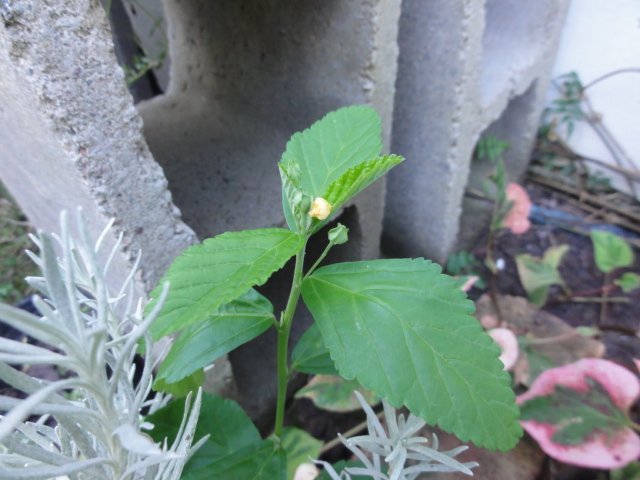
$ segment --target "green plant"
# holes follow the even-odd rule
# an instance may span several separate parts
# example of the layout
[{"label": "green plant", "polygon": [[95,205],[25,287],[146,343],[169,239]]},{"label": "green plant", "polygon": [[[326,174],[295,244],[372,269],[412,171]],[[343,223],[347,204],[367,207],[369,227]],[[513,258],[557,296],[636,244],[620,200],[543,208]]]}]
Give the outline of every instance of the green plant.
[{"label": "green plant", "polygon": [[448,257],[445,268],[447,274],[455,276],[475,276],[479,278],[474,285],[479,288],[482,289],[486,288],[486,283],[479,273],[479,271],[481,264],[471,253],[463,249],[462,251],[453,253]]},{"label": "green plant", "polygon": [[[468,448],[464,446],[445,452],[438,451],[438,440],[436,436],[432,436],[433,449],[421,444],[429,442],[426,438],[417,435],[427,422],[411,413],[406,420],[403,414],[397,416],[394,408],[383,399],[384,411],[387,429],[384,428],[371,408],[360,394],[356,393],[362,407],[367,414],[368,434],[347,439],[339,435],[340,440],[361,462],[363,466],[345,467],[340,476],[328,462],[320,462],[333,480],[350,479],[350,474],[363,475],[382,480],[415,479],[419,474],[427,472],[453,472],[458,471],[473,476],[471,469],[479,465],[475,462],[461,463],[452,458]],[[416,465],[406,465],[408,459],[418,461]],[[388,465],[388,470],[381,462],[382,457]],[[372,455],[372,461],[363,451]]]},{"label": "green plant", "polygon": [[534,257],[528,254],[516,255],[516,262],[520,280],[527,294],[529,301],[534,304],[541,307],[545,304],[547,300],[549,287],[552,285],[560,285],[568,295],[570,292],[560,274],[558,270],[559,265],[565,254],[570,250],[568,245],[555,246],[546,250],[542,258]]},{"label": "green plant", "polygon": [[481,138],[476,147],[475,158],[489,160],[496,168],[482,186],[488,198],[493,198],[493,205],[486,246],[485,264],[491,273],[490,280],[490,293],[492,302],[497,315],[502,320],[502,316],[498,300],[497,281],[497,276],[500,269],[498,263],[493,256],[494,243],[498,232],[504,228],[508,228],[512,233],[517,234],[525,233],[531,227],[528,218],[531,207],[531,202],[525,189],[516,183],[507,183],[507,179],[504,162],[502,155],[505,150],[509,148],[509,143],[498,139],[495,135],[489,135]]},{"label": "green plant", "polygon": [[[277,329],[278,396],[274,432],[270,449],[259,445],[235,453],[202,459],[197,452],[184,478],[209,478],[215,466],[228,465],[227,478],[280,478],[284,473],[284,416],[288,381],[293,369],[306,373],[336,373],[373,391],[394,407],[406,406],[417,417],[484,447],[507,450],[514,445],[521,433],[509,379],[498,359],[500,352],[471,314],[473,306],[451,277],[441,274],[440,267],[424,259],[390,259],[319,266],[331,248],[348,241],[348,229],[340,224],[328,232],[328,246],[312,267],[303,271],[306,244],[347,201],[404,159],[394,155],[380,156],[380,120],[374,111],[365,107],[348,107],[330,114],[290,140],[279,164],[282,181],[283,210],[289,229],[271,228],[225,233],[187,249],[173,263],[146,308],[147,313],[156,309],[165,284],[172,283],[166,301],[151,330],[154,339],[182,331],[159,370],[156,386],[178,386],[214,360],[272,327]],[[296,259],[287,308],[277,317],[270,302],[251,287],[262,284],[292,257]],[[301,296],[316,321],[295,347],[291,366],[286,355],[295,310]],[[279,475],[267,477],[255,472],[267,466]],[[399,470],[394,470],[393,478],[405,478]]]},{"label": "green plant", "polygon": [[[640,69],[632,68],[613,71],[599,77],[589,83],[584,85],[576,72],[570,72],[559,77],[552,82],[558,91],[559,95],[543,113],[542,126],[539,131],[542,138],[550,140],[555,136],[566,152],[571,150],[560,140],[560,136],[554,133],[558,126],[565,127],[567,139],[571,136],[575,128],[576,123],[584,121],[598,137],[618,166],[610,166],[605,162],[588,158],[571,152],[571,160],[585,160],[603,166],[623,175],[632,194],[637,197],[633,176],[634,164],[618,141],[604,123],[601,114],[595,111],[587,94],[588,89],[604,80],[621,74],[640,73]],[[611,188],[610,182],[600,171],[593,174],[587,172],[584,187],[594,192],[607,191]]]},{"label": "green plant", "polygon": [[[0,460],[0,479],[40,479],[66,476],[72,480],[93,479],[178,479],[189,456],[197,446],[191,448],[202,394],[187,398],[187,412],[178,423],[180,430],[172,443],[155,444],[140,430],[152,428],[151,424],[142,422],[141,411],[145,406],[155,411],[170,399],[159,395],[151,400],[146,400],[151,388],[154,360],[151,336],[148,329],[159,311],[167,294],[167,288],[160,294],[156,309],[143,318],[140,301],[136,306],[131,297],[133,290],[132,281],[135,269],[125,281],[116,297],[110,297],[107,288],[108,263],[103,268],[98,261],[98,253],[109,226],[94,246],[90,243],[85,221],[79,212],[80,242],[71,239],[65,215],[61,217],[61,236],[58,240],[64,257],[57,261],[51,236],[41,233],[34,240],[40,250],[40,256],[30,255],[41,269],[44,277],[32,277],[27,280],[42,296],[34,296],[33,301],[43,318],[6,305],[0,305],[0,320],[51,346],[52,350],[20,341],[0,338],[0,380],[30,396],[23,401],[7,396],[0,396],[0,408],[7,412],[0,423],[0,441],[4,447]],[[51,364],[74,372],[77,376],[54,382],[34,378],[11,366]],[[148,351],[138,384],[133,382],[135,349],[139,342],[145,344]],[[43,415],[33,422],[25,421],[30,415]],[[47,424],[50,416],[55,420],[55,428]],[[117,252],[119,241],[111,255]]]},{"label": "green plant", "polygon": [[29,229],[24,216],[17,207],[15,202],[4,186],[0,183],[0,302],[12,304],[18,302],[27,294],[34,292],[23,279],[37,273],[37,268],[23,251],[34,247],[29,237]]},{"label": "green plant", "polygon": [[610,298],[609,294],[617,288],[629,292],[640,287],[640,276],[634,272],[627,272],[611,282],[611,273],[618,268],[625,267],[632,265],[634,258],[633,252],[627,242],[621,238],[609,232],[598,230],[592,230],[590,234],[594,249],[594,258],[597,268],[604,273],[604,282],[602,287],[593,291],[572,293],[557,269],[569,248],[566,244],[550,248],[546,250],[542,258],[537,258],[527,254],[515,256],[520,280],[527,293],[530,302],[542,307],[547,301],[549,286],[554,285],[560,285],[564,291],[564,295],[559,299],[573,301],[588,301],[594,298],[585,295],[601,294],[600,298],[595,300],[602,302],[601,323],[606,313],[606,303],[612,301],[626,301],[624,297]]}]

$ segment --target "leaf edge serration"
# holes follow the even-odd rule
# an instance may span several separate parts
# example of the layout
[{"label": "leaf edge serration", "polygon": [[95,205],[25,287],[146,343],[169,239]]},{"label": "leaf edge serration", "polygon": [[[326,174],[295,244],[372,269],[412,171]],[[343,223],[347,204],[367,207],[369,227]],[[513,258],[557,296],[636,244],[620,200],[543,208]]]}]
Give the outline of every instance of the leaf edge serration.
[{"label": "leaf edge serration", "polygon": [[[356,367],[349,364],[347,357],[342,357],[330,347],[331,339],[325,341],[329,349],[331,358],[342,377],[348,380],[357,379],[365,389],[373,389],[397,409],[403,404],[413,413],[421,417],[430,424],[437,424],[448,433],[453,433],[465,442],[470,440],[479,447],[485,447],[492,450],[499,449],[505,451],[513,447],[522,435],[522,427],[518,421],[519,415],[519,409],[515,402],[515,394],[510,386],[510,375],[502,369],[502,364],[499,359],[500,349],[488,335],[483,335],[484,346],[492,351],[493,362],[496,369],[492,374],[500,391],[497,397],[501,399],[496,406],[490,404],[496,402],[485,402],[489,411],[495,412],[499,409],[504,419],[502,423],[508,434],[499,439],[487,432],[476,433],[470,428],[461,431],[461,424],[456,424],[459,420],[459,414],[454,421],[435,417],[441,417],[445,415],[429,414],[426,405],[421,405],[403,393],[388,394],[381,391],[380,386],[369,378],[363,378]],[[461,300],[460,304],[466,311],[469,318],[474,320],[468,325],[477,325],[478,332],[482,332],[482,327],[471,315],[475,309],[474,305],[458,287],[454,279],[443,274],[445,282],[441,285],[453,287],[451,293],[456,300]],[[433,262],[420,258],[415,259],[397,259],[412,262],[421,261],[430,263],[429,269],[437,275],[441,275],[441,267]],[[314,275],[325,273],[337,265],[332,265],[318,269],[308,280],[312,280]],[[504,417],[505,408],[512,413]],[[354,263],[374,263],[372,262],[350,262]],[[305,293],[305,289],[303,285],[303,298]]]}]

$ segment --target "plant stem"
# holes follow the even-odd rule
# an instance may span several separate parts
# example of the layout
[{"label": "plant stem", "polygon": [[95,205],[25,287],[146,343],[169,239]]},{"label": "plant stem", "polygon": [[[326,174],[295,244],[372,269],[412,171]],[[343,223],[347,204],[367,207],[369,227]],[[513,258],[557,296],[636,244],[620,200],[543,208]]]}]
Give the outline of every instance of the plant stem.
[{"label": "plant stem", "polygon": [[603,285],[603,290],[601,300],[602,301],[598,326],[603,325],[606,318],[607,310],[607,299],[609,292],[604,286],[610,283],[610,272],[605,272]]},{"label": "plant stem", "polygon": [[[571,297],[566,300],[570,302],[589,303],[600,303],[604,304],[609,303],[630,303],[630,299],[627,297],[605,297],[603,291],[603,297]],[[603,319],[600,320],[603,321]]]},{"label": "plant stem", "polygon": [[331,248],[335,245],[334,244],[330,242],[325,249],[318,259],[304,276],[303,280],[309,277],[313,272],[326,256]]},{"label": "plant stem", "polygon": [[492,252],[496,229],[494,228],[494,224],[497,213],[496,210],[497,201],[494,205],[494,209],[492,217],[491,224],[486,247],[486,259],[488,259],[490,266],[490,298],[495,311],[496,316],[501,324],[503,320],[502,314],[498,300],[497,275],[496,265],[493,256],[493,252]]},{"label": "plant stem", "polygon": [[278,331],[277,360],[278,386],[276,412],[276,417],[274,431],[274,435],[279,439],[282,434],[287,387],[289,376],[289,371],[287,363],[288,345],[289,335],[294,313],[300,296],[303,277],[303,267],[306,243],[296,255],[292,286],[286,308],[282,315]]}]

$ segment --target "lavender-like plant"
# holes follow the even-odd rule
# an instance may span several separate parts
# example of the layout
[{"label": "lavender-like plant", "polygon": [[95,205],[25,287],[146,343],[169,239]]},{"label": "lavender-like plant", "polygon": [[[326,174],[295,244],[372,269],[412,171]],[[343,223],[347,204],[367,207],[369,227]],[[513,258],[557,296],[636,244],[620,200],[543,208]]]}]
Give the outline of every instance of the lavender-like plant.
[{"label": "lavender-like plant", "polygon": [[[43,317],[6,305],[0,305],[0,320],[51,346],[54,350],[0,337],[0,380],[31,396],[23,400],[0,395],[0,410],[7,412],[0,422],[0,479],[46,479],[50,478],[124,480],[178,479],[187,460],[204,439],[195,446],[191,446],[200,407],[201,391],[194,399],[188,398],[179,433],[173,444],[156,444],[140,429],[151,429],[153,425],[143,423],[140,411],[147,406],[153,412],[167,403],[168,397],[160,395],[148,401],[154,365],[153,344],[148,329],[159,311],[168,291],[168,285],[162,290],[162,301],[144,318],[141,301],[133,302],[133,279],[137,266],[125,280],[117,296],[109,297],[106,278],[110,264],[121,243],[121,235],[103,268],[98,261],[98,251],[111,226],[107,227],[94,246],[90,243],[86,222],[78,211],[79,242],[71,238],[65,213],[61,214],[61,236],[58,240],[63,254],[62,260],[57,260],[52,239],[48,234],[40,233],[34,240],[40,249],[40,255],[30,255],[42,270],[44,276],[26,279],[44,296],[33,296],[33,302]],[[54,382],[33,378],[11,365],[50,364],[75,372],[76,376]],[[140,381],[133,381],[135,371],[134,356],[140,342],[146,350]],[[70,400],[62,393],[71,390],[76,400]],[[25,421],[31,415],[43,415],[34,422]]]},{"label": "lavender-like plant", "polygon": [[[369,476],[374,479],[385,480],[413,480],[422,472],[453,472],[457,471],[473,476],[471,469],[478,466],[477,462],[462,463],[452,458],[466,450],[468,446],[461,446],[449,451],[438,452],[438,440],[434,433],[431,448],[421,445],[429,441],[425,438],[416,435],[427,423],[411,413],[406,420],[403,414],[396,416],[396,410],[383,398],[384,411],[388,432],[383,427],[377,416],[359,392],[355,392],[367,416],[368,435],[358,436],[347,439],[339,435],[341,441],[363,463],[364,467],[347,467],[339,475],[329,463],[321,461],[316,462],[323,465],[333,480],[351,480],[350,474]],[[362,451],[364,450],[371,454],[373,461]]]}]

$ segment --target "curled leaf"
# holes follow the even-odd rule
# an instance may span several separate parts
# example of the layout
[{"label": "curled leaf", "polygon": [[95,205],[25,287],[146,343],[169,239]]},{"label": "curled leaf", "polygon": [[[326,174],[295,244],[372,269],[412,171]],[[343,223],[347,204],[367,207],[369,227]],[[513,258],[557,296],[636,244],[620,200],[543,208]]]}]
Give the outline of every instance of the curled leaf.
[{"label": "curled leaf", "polygon": [[511,370],[515,364],[519,356],[519,350],[517,338],[511,330],[507,328],[495,328],[488,331],[487,332],[499,346],[502,352],[500,359],[504,365],[504,370],[507,371]]}]

